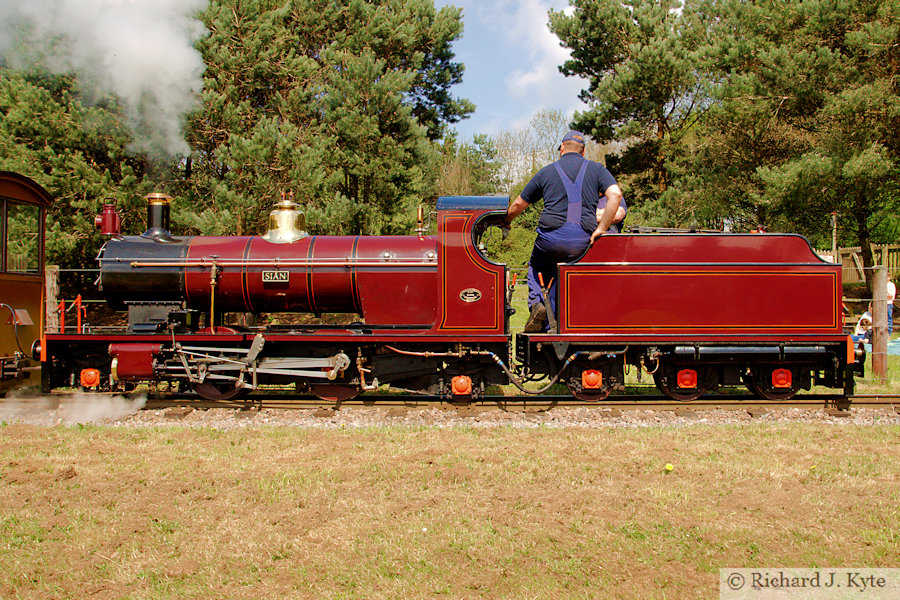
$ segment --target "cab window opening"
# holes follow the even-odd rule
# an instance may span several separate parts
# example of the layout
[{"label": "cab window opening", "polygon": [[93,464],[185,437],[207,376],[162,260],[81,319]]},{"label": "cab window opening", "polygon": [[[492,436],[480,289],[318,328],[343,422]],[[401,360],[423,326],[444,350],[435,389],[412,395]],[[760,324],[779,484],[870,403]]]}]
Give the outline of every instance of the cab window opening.
[{"label": "cab window opening", "polygon": [[41,244],[41,208],[35,205],[19,203],[8,200],[3,200],[3,245],[4,271],[10,273],[33,274],[39,274],[41,262],[40,258]]}]

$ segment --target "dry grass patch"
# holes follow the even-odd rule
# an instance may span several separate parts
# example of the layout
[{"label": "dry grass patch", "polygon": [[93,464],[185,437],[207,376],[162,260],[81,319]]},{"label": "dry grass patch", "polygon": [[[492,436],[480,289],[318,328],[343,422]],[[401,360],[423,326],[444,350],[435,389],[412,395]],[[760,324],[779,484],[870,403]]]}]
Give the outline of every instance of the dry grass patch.
[{"label": "dry grass patch", "polygon": [[716,597],[720,566],[895,566],[900,550],[900,448],[897,428],[789,425],[625,430],[479,430],[433,429],[313,430],[270,428],[222,433],[216,430],[0,427],[0,598],[683,598]]}]

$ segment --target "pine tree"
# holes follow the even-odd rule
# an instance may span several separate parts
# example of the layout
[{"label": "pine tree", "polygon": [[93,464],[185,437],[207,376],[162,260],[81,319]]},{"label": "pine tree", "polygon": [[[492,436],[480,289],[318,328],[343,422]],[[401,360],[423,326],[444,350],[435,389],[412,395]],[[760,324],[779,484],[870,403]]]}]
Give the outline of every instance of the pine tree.
[{"label": "pine tree", "polygon": [[699,68],[704,36],[703,14],[693,11],[676,0],[572,0],[573,13],[550,11],[550,26],[563,45],[571,49],[571,57],[560,69],[565,75],[578,75],[589,80],[589,87],[581,92],[581,99],[589,105],[589,110],[575,114],[574,127],[588,133],[600,144],[616,140],[627,141],[627,148],[618,156],[610,156],[607,164],[628,191],[630,207],[653,202],[671,186],[668,157],[702,113],[704,107],[702,90],[703,74]]},{"label": "pine tree", "polygon": [[498,175],[499,165],[493,140],[485,134],[476,134],[472,143],[459,144],[455,135],[451,134],[445,137],[441,146],[442,163],[440,176],[437,185],[438,195],[495,195],[502,192]]},{"label": "pine tree", "polygon": [[93,218],[105,198],[115,199],[132,234],[142,230],[144,209],[141,197],[150,187],[144,181],[145,164],[141,158],[129,155],[126,150],[131,140],[114,99],[93,107],[86,107],[80,101],[75,77],[51,75],[0,68],[0,168],[29,176],[46,189],[54,199],[47,221],[47,262],[68,267],[93,267],[93,259],[102,242],[93,225]]},{"label": "pine tree", "polygon": [[[830,238],[830,212],[838,213],[845,232],[844,242],[860,244],[866,268],[873,264],[870,246],[874,231],[892,232],[900,202],[900,83],[900,5],[893,1],[843,0],[832,2],[774,1],[750,3],[728,0],[709,4],[720,16],[711,57],[722,77],[696,152],[686,164],[702,172],[708,197],[721,206],[738,201],[762,224],[806,233],[820,242]],[[710,183],[730,181],[731,185],[718,187]]]},{"label": "pine tree", "polygon": [[406,232],[414,221],[414,206],[432,194],[440,162],[433,142],[447,126],[474,110],[470,103],[450,97],[449,88],[460,81],[463,66],[452,62],[451,42],[461,34],[460,10],[450,6],[436,11],[431,0],[291,0],[213,0],[203,18],[211,34],[200,45],[207,64],[202,111],[191,120],[189,140],[194,150],[191,181],[184,189],[179,218],[199,232],[249,234],[260,232],[273,201],[289,189],[305,208],[311,232],[341,234]]}]

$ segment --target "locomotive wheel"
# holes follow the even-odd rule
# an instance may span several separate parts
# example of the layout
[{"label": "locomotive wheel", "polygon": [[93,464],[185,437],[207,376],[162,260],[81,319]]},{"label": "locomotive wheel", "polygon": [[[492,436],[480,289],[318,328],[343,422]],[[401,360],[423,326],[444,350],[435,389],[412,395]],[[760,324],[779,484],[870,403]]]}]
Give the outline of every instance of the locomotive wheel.
[{"label": "locomotive wheel", "polygon": [[202,383],[194,385],[194,389],[202,398],[212,401],[230,401],[245,396],[250,390],[246,388],[237,388],[230,382],[215,383],[210,381],[205,381]]},{"label": "locomotive wheel", "polygon": [[351,400],[361,394],[361,388],[346,385],[334,384],[324,384],[318,383],[316,384],[309,384],[309,389],[312,394],[324,401],[338,403]]}]

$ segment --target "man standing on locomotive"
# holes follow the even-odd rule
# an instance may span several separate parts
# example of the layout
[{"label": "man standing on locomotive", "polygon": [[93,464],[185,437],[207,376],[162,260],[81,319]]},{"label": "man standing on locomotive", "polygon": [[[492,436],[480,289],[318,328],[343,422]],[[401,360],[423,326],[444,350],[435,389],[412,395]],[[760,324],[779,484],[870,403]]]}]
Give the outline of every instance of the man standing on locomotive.
[{"label": "man standing on locomotive", "polygon": [[[577,131],[568,131],[559,146],[560,159],[540,170],[526,185],[521,194],[508,207],[505,221],[508,225],[531,204],[543,197],[544,204],[528,269],[529,305],[530,315],[524,332],[537,332],[546,329],[546,307],[544,306],[538,273],[549,287],[551,309],[557,314],[556,300],[557,266],[559,262],[569,262],[579,256],[600,236],[608,232],[618,232],[612,225],[623,220],[627,212],[622,193],[614,177],[603,165],[584,158],[585,146],[584,135]],[[605,195],[605,207],[601,200]]]}]

